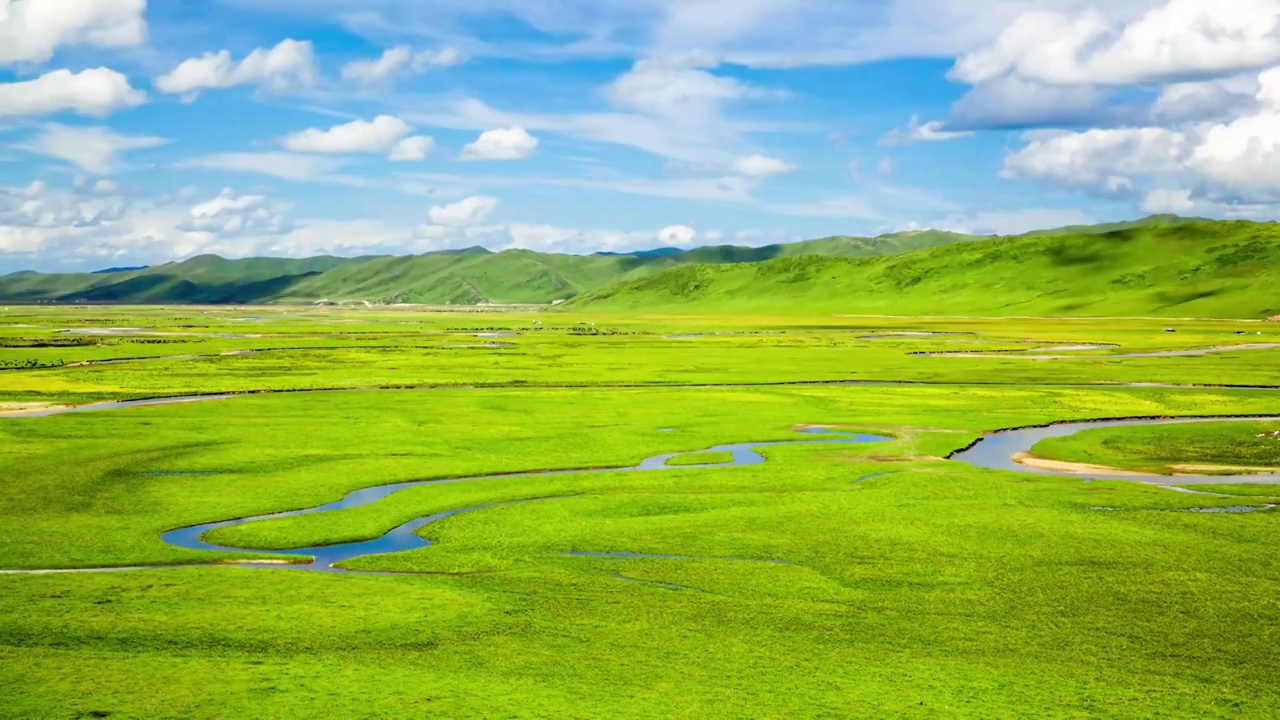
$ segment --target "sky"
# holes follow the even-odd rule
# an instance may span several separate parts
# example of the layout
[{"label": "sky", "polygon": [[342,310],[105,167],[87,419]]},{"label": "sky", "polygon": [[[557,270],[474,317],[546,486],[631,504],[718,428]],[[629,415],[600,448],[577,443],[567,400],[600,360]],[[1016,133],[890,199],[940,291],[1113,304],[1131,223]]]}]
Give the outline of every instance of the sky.
[{"label": "sky", "polygon": [[834,235],[867,235],[928,228],[996,235],[1161,213],[1270,220],[1280,215],[1280,0],[534,0],[0,0],[0,270],[78,271],[163,263],[212,252],[225,257],[408,254],[475,246],[571,253],[725,244],[758,245]]}]

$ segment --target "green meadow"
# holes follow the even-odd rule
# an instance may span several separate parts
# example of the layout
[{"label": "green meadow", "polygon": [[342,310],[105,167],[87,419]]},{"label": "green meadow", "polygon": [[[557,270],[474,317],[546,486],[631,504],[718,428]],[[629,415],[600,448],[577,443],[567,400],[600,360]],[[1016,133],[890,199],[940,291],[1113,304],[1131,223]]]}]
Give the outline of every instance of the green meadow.
[{"label": "green meadow", "polygon": [[[1241,506],[1261,510],[1280,494],[1275,485],[1214,485],[1214,495],[1182,494],[1148,484],[978,469],[946,458],[993,430],[1095,418],[1280,414],[1279,325],[1247,320],[896,317],[835,313],[624,312],[600,301],[547,311],[469,312],[380,307],[244,306],[11,306],[0,315],[0,461],[0,571],[0,601],[0,717],[697,717],[1272,717],[1280,700],[1280,563],[1275,509],[1244,514],[1195,511]],[[1280,467],[1279,424],[1244,421],[1089,431],[1036,446],[1040,456],[1162,474],[1183,465]],[[432,515],[415,533],[430,546],[343,560],[334,573],[244,561],[299,562],[284,550],[368,541]],[[216,528],[202,539],[230,550],[194,550],[163,542],[167,530],[316,507],[366,488],[427,481],[366,504]],[[96,402],[225,393],[228,398],[36,417],[13,414]],[[731,459],[708,448],[738,442],[791,442],[761,449],[763,465],[701,468]],[[813,426],[884,436],[884,442],[853,444],[796,432]],[[646,457],[685,452],[662,470],[632,470]],[[969,252],[963,242],[925,253]]]}]

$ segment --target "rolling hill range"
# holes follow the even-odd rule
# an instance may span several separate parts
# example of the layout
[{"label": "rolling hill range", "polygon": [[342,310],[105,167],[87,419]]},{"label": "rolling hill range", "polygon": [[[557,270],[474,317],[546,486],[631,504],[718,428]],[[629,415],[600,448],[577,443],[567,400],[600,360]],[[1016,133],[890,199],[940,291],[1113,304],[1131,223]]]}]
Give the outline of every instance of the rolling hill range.
[{"label": "rolling hill range", "polygon": [[561,255],[512,250],[496,253],[480,248],[398,257],[280,259],[276,258],[224,259],[210,254],[154,267],[106,273],[50,274],[23,272],[0,277],[0,302],[218,303],[312,302],[320,300],[434,304],[522,303],[541,304],[562,300],[621,281],[692,263],[749,263],[794,256],[870,257],[986,238],[928,230],[868,238],[839,237],[756,248],[725,246],[626,254]]},{"label": "rolling hill range", "polygon": [[1280,225],[1259,223],[1192,220],[1184,222],[1150,222],[1098,234],[1042,234],[945,245],[908,254],[854,259],[814,256],[787,258],[752,264],[680,267],[585,294],[570,303],[571,307],[595,310],[697,311],[828,312],[939,315],[1197,316],[1267,318],[1280,313]]},{"label": "rolling hill range", "polygon": [[306,303],[320,301],[433,304],[543,304],[570,299],[569,307],[605,310],[828,312],[907,314],[1045,315],[1123,315],[1268,317],[1280,313],[1280,299],[1270,290],[1280,278],[1280,230],[1276,225],[1157,216],[1133,222],[1042,231],[1018,237],[993,238],[932,231],[901,233],[873,238],[836,237],[756,248],[721,245],[682,251],[666,248],[628,254],[560,255],[513,249],[497,253],[477,248],[403,257],[385,257],[229,260],[210,255],[154,267],[82,274],[17,273],[0,278],[0,302],[188,303]]}]

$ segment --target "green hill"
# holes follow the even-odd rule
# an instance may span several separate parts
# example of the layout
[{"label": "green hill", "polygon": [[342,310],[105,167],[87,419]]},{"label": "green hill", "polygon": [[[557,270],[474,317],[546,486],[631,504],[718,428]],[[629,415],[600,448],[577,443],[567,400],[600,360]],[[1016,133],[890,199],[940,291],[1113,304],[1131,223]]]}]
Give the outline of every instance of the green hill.
[{"label": "green hill", "polygon": [[523,303],[540,304],[571,298],[622,280],[641,277],[685,264],[753,263],[779,257],[826,255],[837,257],[865,257],[978,238],[948,233],[912,233],[872,238],[839,237],[758,248],[724,246],[672,251],[587,256],[544,254],[520,249],[496,253],[480,248],[397,257],[279,259],[269,258],[230,260],[210,255],[138,270],[103,273],[51,274],[24,272],[0,277],[0,301],[19,302],[231,303],[310,302],[320,300],[431,304]]},{"label": "green hill", "polygon": [[559,255],[520,250],[497,252],[475,248],[404,257],[224,259],[210,254],[154,267],[105,273],[51,274],[24,272],[0,277],[0,302],[253,303],[328,301],[433,304],[542,304],[572,299],[577,307],[665,309],[873,312],[927,314],[1122,314],[1255,316],[1280,314],[1280,299],[1272,300],[1269,287],[1279,272],[1276,225],[1156,216],[1132,222],[1046,231],[1013,238],[992,238],[935,231],[904,232],[874,238],[836,237],[761,247],[722,246],[609,255]]},{"label": "green hill", "polygon": [[1037,235],[950,244],[909,254],[856,259],[811,256],[778,259],[749,265],[681,267],[586,294],[571,302],[571,307],[604,310],[827,312],[943,315],[1115,315],[1269,317],[1280,313],[1280,226],[1268,223],[1195,221],[1149,222],[1102,234]]}]

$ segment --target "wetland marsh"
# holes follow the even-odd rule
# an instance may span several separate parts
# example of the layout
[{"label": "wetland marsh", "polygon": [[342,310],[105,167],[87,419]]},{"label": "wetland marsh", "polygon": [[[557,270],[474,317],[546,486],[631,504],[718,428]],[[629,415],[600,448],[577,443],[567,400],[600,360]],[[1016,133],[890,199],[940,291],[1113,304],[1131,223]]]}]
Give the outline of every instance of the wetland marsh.
[{"label": "wetland marsh", "polygon": [[[1233,344],[1239,321],[1186,321],[1170,336],[1166,321],[627,316],[325,309],[105,308],[13,309],[0,318],[5,360],[34,359],[40,367],[1,371],[0,556],[0,573],[0,689],[13,716],[193,716],[404,715],[814,715],[992,716],[1035,704],[1068,715],[1266,716],[1274,706],[1280,561],[1272,551],[1276,518],[1268,477],[1215,477],[1211,488],[1165,472],[1175,465],[1268,466],[1280,403],[1280,350],[1259,349],[1203,355],[1166,354]],[[1097,428],[1032,445],[1044,457],[1128,469],[1141,475],[1050,474],[983,468],[948,458],[1002,429],[1117,418],[1204,418],[1248,414],[1257,419]],[[1008,358],[923,358],[918,351],[1049,348],[1106,345],[1050,364]],[[139,327],[148,334],[79,338],[74,346],[36,347],[74,327]],[[501,334],[512,346],[481,355],[447,349],[459,334]],[[257,338],[226,337],[251,314]],[[297,572],[300,563],[347,573]],[[163,706],[146,688],[165,683]]]}]

